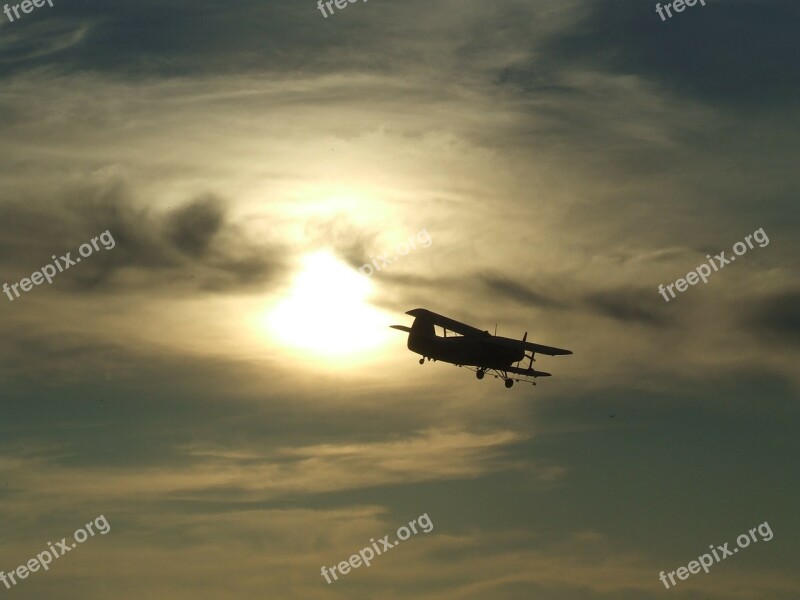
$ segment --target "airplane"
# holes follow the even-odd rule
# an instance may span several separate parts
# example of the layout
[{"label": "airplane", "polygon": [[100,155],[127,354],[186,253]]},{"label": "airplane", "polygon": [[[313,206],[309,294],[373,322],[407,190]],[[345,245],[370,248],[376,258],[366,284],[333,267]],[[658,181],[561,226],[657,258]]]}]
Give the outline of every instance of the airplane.
[{"label": "airplane", "polygon": [[[536,352],[550,356],[563,355],[571,355],[573,351],[527,342],[527,331],[520,340],[494,335],[476,328],[422,308],[416,308],[405,313],[415,318],[410,328],[402,325],[393,325],[389,327],[409,333],[407,344],[408,349],[422,356],[418,363],[422,365],[426,359],[435,361],[439,360],[475,371],[477,379],[482,380],[488,371],[493,372],[495,378],[499,377],[503,379],[506,388],[511,388],[515,382],[521,380],[513,375],[523,376],[522,382],[536,384],[531,378],[552,376],[550,373],[534,370],[532,366]],[[524,359],[530,359],[528,368],[520,368],[519,363]],[[444,337],[436,335],[435,326],[440,326],[444,331]],[[448,330],[458,335],[447,336]]]}]

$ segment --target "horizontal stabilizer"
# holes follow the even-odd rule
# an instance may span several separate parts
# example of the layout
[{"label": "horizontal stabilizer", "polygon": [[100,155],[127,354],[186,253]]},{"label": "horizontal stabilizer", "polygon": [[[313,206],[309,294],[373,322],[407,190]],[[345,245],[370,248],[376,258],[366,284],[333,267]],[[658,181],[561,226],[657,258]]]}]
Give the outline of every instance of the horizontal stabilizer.
[{"label": "horizontal stabilizer", "polygon": [[409,327],[401,325],[391,325],[390,327],[407,333],[411,333],[411,329]]}]

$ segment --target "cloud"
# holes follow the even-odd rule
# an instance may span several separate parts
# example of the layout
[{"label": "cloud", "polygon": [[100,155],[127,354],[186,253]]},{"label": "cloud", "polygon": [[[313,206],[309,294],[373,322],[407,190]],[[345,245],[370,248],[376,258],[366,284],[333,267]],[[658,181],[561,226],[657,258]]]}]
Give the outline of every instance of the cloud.
[{"label": "cloud", "polygon": [[[74,469],[49,466],[45,457],[9,457],[0,462],[0,472],[6,479],[14,481],[15,497],[11,503],[22,511],[35,495],[39,505],[60,495],[109,501],[137,497],[142,500],[168,497],[224,500],[238,502],[270,499],[417,482],[475,478],[496,470],[520,468],[521,463],[504,459],[503,448],[521,438],[510,431],[481,434],[432,430],[393,441],[347,444],[342,443],[260,450],[253,447],[219,451],[208,447],[189,447],[184,454],[188,460],[174,467],[155,467],[124,472],[94,468]],[[549,465],[542,470],[543,480],[550,482],[562,474]]]},{"label": "cloud", "polygon": [[[105,513],[113,533],[85,545],[46,576],[25,580],[31,597],[117,598],[261,598],[267,588],[280,598],[486,598],[648,598],[663,594],[656,573],[692,558],[679,549],[727,536],[771,488],[771,519],[790,521],[798,490],[788,473],[795,443],[796,340],[796,139],[796,5],[782,0],[709,2],[662,24],[649,3],[529,0],[358,3],[326,20],[309,4],[205,0],[120,3],[71,0],[2,27],[0,118],[0,247],[5,281],[14,281],[108,229],[117,242],[23,299],[2,305],[0,361],[4,378],[0,487],[4,565],[19,564],[43,543]],[[540,367],[556,375],[534,388],[505,389],[442,363],[420,367],[399,336],[376,352],[334,366],[312,353],[295,356],[266,334],[260,322],[304,253],[326,247],[355,269],[423,226],[435,241],[372,277],[373,301],[407,323],[404,311],[423,305],[474,325],[576,350],[568,359],[541,357]],[[774,545],[757,546],[770,571],[747,567],[682,583],[688,594],[713,598],[794,598],[796,553],[776,535]],[[664,303],[657,288],[763,224],[773,242],[675,302]],[[329,588],[318,571],[428,509],[437,528]],[[640,510],[641,498],[656,499],[651,512]]]},{"label": "cloud", "polygon": [[593,292],[587,295],[585,301],[587,306],[593,311],[604,316],[623,322],[636,323],[657,327],[663,327],[673,322],[673,313],[668,313],[665,309],[654,302],[654,296],[652,291],[635,288],[622,288],[614,290]]},{"label": "cloud", "polygon": [[502,276],[485,274],[479,276],[483,283],[487,286],[489,293],[500,296],[504,296],[522,304],[542,308],[565,308],[564,303],[537,292],[529,288],[522,284]]},{"label": "cloud", "polygon": [[[267,240],[254,240],[252,234],[231,220],[228,213],[229,203],[211,195],[201,195],[171,210],[160,211],[136,205],[128,186],[118,177],[87,182],[64,192],[48,191],[48,203],[36,200],[6,203],[0,209],[0,251],[14,257],[5,264],[3,275],[6,281],[17,281],[51,261],[51,254],[61,255],[70,250],[75,257],[79,245],[108,230],[116,243],[114,249],[102,249],[56,278],[53,285],[59,292],[114,291],[152,291],[156,288],[174,295],[199,290],[233,293],[262,290],[279,276],[285,267],[275,251],[278,245]],[[17,235],[23,229],[28,235]]]},{"label": "cloud", "polygon": [[628,0],[611,3],[596,3],[583,26],[548,40],[543,61],[550,69],[581,68],[642,76],[652,80],[679,96],[725,105],[729,109],[741,109],[745,106],[790,102],[797,95],[800,79],[787,75],[800,58],[792,25],[800,16],[798,5],[790,0],[711,2],[704,7],[698,5],[665,22],[660,21],[651,4]]},{"label": "cloud", "polygon": [[220,200],[212,196],[198,198],[191,203],[177,209],[168,217],[169,236],[174,244],[182,251],[194,258],[199,258],[205,255],[215,236],[223,226],[224,214]]},{"label": "cloud", "polygon": [[790,289],[771,293],[755,301],[751,301],[751,306],[745,310],[741,322],[750,332],[768,342],[776,341],[794,346],[800,346],[800,290]]}]

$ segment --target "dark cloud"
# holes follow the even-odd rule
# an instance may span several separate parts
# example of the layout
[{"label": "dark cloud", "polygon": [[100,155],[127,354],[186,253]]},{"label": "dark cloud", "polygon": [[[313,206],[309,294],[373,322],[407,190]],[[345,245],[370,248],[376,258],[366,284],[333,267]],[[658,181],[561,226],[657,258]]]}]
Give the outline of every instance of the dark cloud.
[{"label": "dark cloud", "polygon": [[180,0],[154,1],[102,5],[93,0],[77,0],[68,5],[46,8],[12,24],[4,23],[4,33],[13,27],[14,39],[6,44],[5,61],[0,61],[0,75],[9,75],[46,66],[63,73],[100,72],[133,78],[176,77],[200,74],[271,72],[320,72],[337,67],[336,53],[349,54],[348,47],[357,47],[365,42],[366,35],[352,35],[367,16],[350,10],[351,20],[341,19],[331,28],[313,3],[301,4],[270,0],[266,2],[203,0],[187,3]]},{"label": "dark cloud", "polygon": [[564,302],[550,297],[535,291],[525,285],[499,275],[481,274],[478,277],[479,281],[483,283],[493,295],[505,297],[523,305],[532,306],[540,308],[565,308]]},{"label": "dark cloud", "polygon": [[630,323],[638,323],[650,326],[663,327],[670,324],[672,320],[666,311],[659,304],[660,297],[653,291],[630,288],[617,289],[590,293],[585,298],[586,306],[595,313],[620,321]]},{"label": "dark cloud", "polygon": [[163,214],[134,204],[126,184],[119,181],[79,187],[66,193],[55,209],[36,200],[5,204],[0,209],[0,251],[11,258],[5,263],[2,274],[6,281],[17,281],[51,261],[51,255],[62,256],[68,251],[76,258],[77,247],[106,231],[114,238],[114,247],[106,250],[101,242],[99,251],[58,279],[58,288],[84,290],[119,288],[134,289],[170,288],[175,291],[197,289],[230,292],[259,289],[277,277],[284,269],[284,256],[277,245],[269,241],[253,241],[250,234],[228,219],[223,199],[209,195],[203,195]]},{"label": "dark cloud", "polygon": [[205,255],[214,237],[220,230],[223,225],[224,215],[222,205],[219,199],[212,196],[199,198],[187,205],[176,210],[169,216],[168,223],[169,234],[171,239],[179,249],[194,258],[199,258]]},{"label": "dark cloud", "polygon": [[369,255],[377,252],[376,243],[378,232],[368,231],[354,224],[347,214],[338,214],[332,217],[311,219],[305,224],[304,233],[310,247],[328,247],[347,264],[356,269],[370,262]]},{"label": "dark cloud", "polygon": [[570,292],[562,292],[558,294],[543,294],[523,284],[502,276],[482,274],[477,277],[494,297],[507,298],[521,305],[544,309],[587,309],[592,313],[626,323],[637,323],[657,327],[668,326],[672,321],[672,317],[657,303],[658,297],[646,290],[628,287],[598,291],[591,291],[581,295]]},{"label": "dark cloud", "polygon": [[759,300],[752,306],[744,311],[742,320],[745,327],[758,337],[771,342],[778,341],[800,347],[800,289],[793,289],[779,292]]},{"label": "dark cloud", "polygon": [[[800,6],[791,0],[768,0],[729,2],[708,1],[704,7],[698,3],[663,23],[656,13],[655,3],[636,0],[613,0],[593,3],[591,17],[572,31],[551,40],[546,44],[547,69],[570,67],[638,75],[654,80],[678,96],[691,96],[728,106],[793,101],[800,90],[800,47],[797,43],[796,24],[800,18]],[[531,85],[540,78],[541,68],[514,70],[514,80]]]}]

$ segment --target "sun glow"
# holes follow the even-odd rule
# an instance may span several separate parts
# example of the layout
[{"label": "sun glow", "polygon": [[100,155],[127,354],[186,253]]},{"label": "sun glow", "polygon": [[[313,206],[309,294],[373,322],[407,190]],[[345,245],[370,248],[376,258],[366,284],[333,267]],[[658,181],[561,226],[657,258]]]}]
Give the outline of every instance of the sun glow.
[{"label": "sun glow", "polygon": [[369,279],[342,263],[327,252],[321,251],[305,257],[302,262],[302,268],[296,277],[288,294],[266,316],[264,324],[270,334],[284,345],[328,358],[343,357],[374,350],[386,344],[390,336],[389,317],[369,304],[367,300],[371,293],[373,284]]}]

